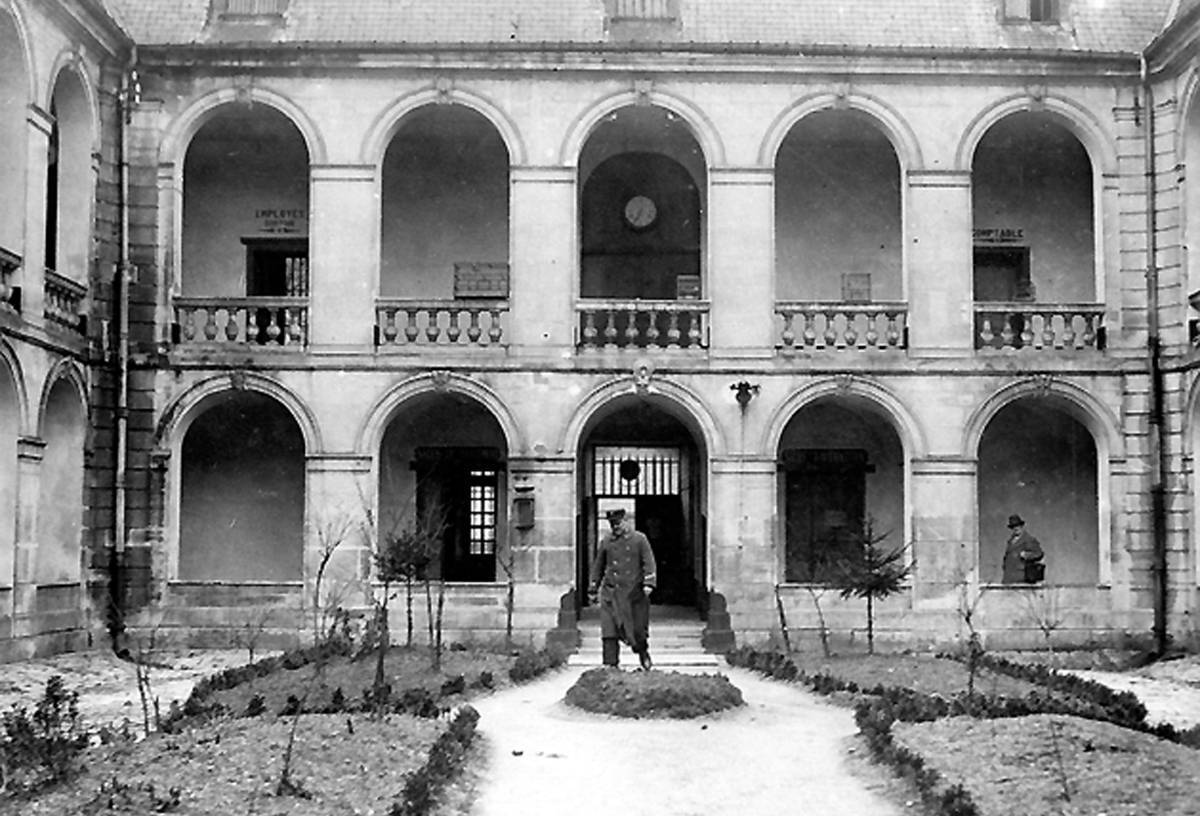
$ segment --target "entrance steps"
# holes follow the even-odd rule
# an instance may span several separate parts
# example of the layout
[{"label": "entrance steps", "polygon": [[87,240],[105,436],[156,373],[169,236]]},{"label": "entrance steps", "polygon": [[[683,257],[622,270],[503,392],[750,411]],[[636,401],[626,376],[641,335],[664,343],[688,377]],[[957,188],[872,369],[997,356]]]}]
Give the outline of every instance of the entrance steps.
[{"label": "entrance steps", "polygon": [[[657,615],[658,608],[654,607],[651,612],[650,635],[650,653],[656,670],[698,673],[714,673],[723,669],[726,664],[720,655],[706,652],[702,644],[703,622],[695,618],[675,615],[662,619]],[[582,643],[577,652],[568,658],[568,665],[590,668],[603,665],[599,618],[586,613],[578,623]],[[621,644],[620,664],[623,669],[638,668],[638,658],[625,644]]]}]

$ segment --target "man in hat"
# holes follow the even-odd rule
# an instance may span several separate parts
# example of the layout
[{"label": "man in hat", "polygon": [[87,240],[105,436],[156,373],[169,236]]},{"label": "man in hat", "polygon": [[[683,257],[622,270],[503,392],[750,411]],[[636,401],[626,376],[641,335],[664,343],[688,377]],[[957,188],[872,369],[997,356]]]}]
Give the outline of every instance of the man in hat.
[{"label": "man in hat", "polygon": [[607,512],[610,531],[600,543],[590,571],[589,597],[600,605],[603,664],[616,667],[619,663],[619,641],[624,641],[638,655],[642,670],[650,670],[652,663],[648,649],[649,597],[656,584],[656,562],[646,535],[635,530],[623,509]]},{"label": "man in hat", "polygon": [[1044,557],[1044,553],[1039,541],[1031,534],[1025,530],[1025,522],[1018,514],[1009,515],[1007,526],[1010,530],[1002,565],[1002,581],[1006,584],[1039,582],[1042,578],[1041,562]]}]

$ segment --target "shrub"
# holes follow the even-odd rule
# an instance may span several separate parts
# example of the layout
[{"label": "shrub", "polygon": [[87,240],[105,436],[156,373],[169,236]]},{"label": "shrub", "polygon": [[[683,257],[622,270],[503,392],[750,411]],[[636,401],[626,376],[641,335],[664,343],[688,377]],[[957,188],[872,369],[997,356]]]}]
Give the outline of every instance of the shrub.
[{"label": "shrub", "polygon": [[3,735],[0,739],[0,786],[16,791],[31,790],[66,778],[77,772],[81,765],[79,757],[90,741],[79,717],[77,692],[67,690],[62,676],[54,675],[48,679],[42,695],[31,714],[22,706],[14,707],[2,716]]},{"label": "shrub", "polygon": [[598,668],[585,671],[566,694],[566,703],[588,711],[632,718],[656,717],[678,719],[692,718],[738,706],[743,704],[741,692],[722,675],[690,675],[671,672],[628,673],[609,668]]},{"label": "shrub", "polygon": [[466,684],[464,675],[460,674],[455,677],[447,680],[442,683],[440,690],[440,695],[444,697],[463,693],[466,688]]},{"label": "shrub", "polygon": [[564,655],[556,649],[545,649],[537,651],[524,651],[519,654],[509,672],[510,678],[516,683],[527,682],[554,668],[561,666],[565,661]]},{"label": "shrub", "polygon": [[432,747],[426,763],[407,777],[400,801],[394,804],[389,812],[389,816],[423,816],[432,812],[439,792],[460,772],[468,750],[476,734],[476,727],[479,717],[478,712],[470,706],[464,706],[457,712],[448,729],[439,736]]},{"label": "shrub", "polygon": [[111,779],[101,782],[96,794],[87,806],[89,813],[96,812],[157,813],[174,812],[180,808],[182,791],[179,787],[172,787],[165,791],[159,791],[153,782],[124,783],[114,775]]},{"label": "shrub", "polygon": [[246,708],[242,716],[253,718],[259,716],[264,713],[266,708],[264,695],[259,694],[255,694],[248,700]]}]

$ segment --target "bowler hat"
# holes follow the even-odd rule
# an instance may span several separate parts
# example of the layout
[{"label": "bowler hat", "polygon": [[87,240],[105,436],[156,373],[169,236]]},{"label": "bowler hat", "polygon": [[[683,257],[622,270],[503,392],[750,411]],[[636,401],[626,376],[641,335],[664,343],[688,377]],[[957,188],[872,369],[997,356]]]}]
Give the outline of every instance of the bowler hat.
[{"label": "bowler hat", "polygon": [[1017,514],[1013,514],[1008,517],[1007,527],[1012,528],[1018,526],[1023,526],[1025,523],[1023,519]]}]

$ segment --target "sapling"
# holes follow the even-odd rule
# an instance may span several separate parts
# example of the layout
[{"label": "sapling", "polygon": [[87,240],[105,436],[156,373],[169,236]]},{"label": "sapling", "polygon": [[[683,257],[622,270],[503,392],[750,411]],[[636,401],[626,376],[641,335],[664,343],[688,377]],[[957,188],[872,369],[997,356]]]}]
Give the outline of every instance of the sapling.
[{"label": "sapling", "polygon": [[839,556],[835,564],[836,585],[843,599],[854,597],[866,599],[868,654],[874,654],[874,630],[875,602],[886,598],[900,591],[912,570],[912,564],[907,561],[908,546],[886,549],[880,546],[889,533],[875,534],[872,520],[868,519],[848,550]]}]

